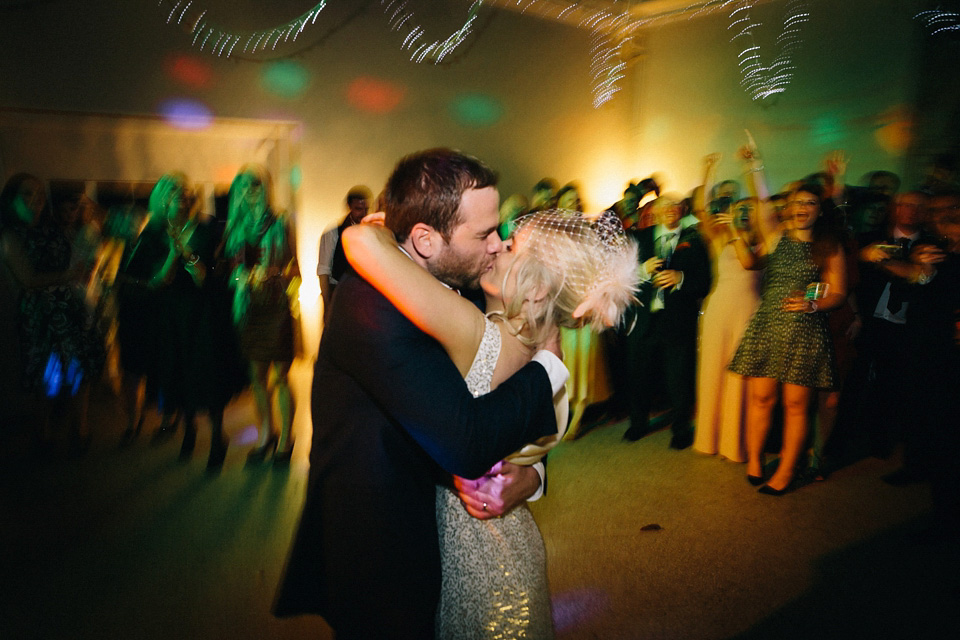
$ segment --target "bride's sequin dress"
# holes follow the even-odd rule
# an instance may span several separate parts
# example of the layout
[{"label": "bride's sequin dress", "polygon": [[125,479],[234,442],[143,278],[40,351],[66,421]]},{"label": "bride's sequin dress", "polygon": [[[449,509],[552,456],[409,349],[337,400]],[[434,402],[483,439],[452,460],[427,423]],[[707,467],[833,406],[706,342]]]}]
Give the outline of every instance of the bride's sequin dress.
[{"label": "bride's sequin dress", "polygon": [[[442,640],[531,638],[546,639],[553,637],[549,592],[547,586],[544,543],[527,504],[523,504],[501,518],[478,520],[469,515],[453,491],[445,487],[437,487],[436,508],[442,564],[442,588],[437,620],[437,637]],[[465,380],[474,397],[488,392],[501,347],[500,331],[488,318],[478,352]]]}]

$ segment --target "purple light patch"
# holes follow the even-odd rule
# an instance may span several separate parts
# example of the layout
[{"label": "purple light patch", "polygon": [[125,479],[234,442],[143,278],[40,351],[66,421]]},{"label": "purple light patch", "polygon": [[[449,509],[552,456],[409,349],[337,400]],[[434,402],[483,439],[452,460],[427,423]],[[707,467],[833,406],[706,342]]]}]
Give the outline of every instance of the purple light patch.
[{"label": "purple light patch", "polygon": [[199,130],[207,128],[212,124],[213,118],[212,111],[203,103],[195,100],[183,98],[165,100],[158,107],[157,111],[170,125],[178,129],[193,130]]},{"label": "purple light patch", "polygon": [[231,444],[239,446],[250,445],[257,444],[259,437],[256,425],[248,425],[233,435],[231,440]]},{"label": "purple light patch", "polygon": [[607,614],[609,607],[609,597],[604,590],[597,589],[579,589],[555,594],[551,599],[552,605],[554,627],[558,635],[572,630],[592,620]]}]

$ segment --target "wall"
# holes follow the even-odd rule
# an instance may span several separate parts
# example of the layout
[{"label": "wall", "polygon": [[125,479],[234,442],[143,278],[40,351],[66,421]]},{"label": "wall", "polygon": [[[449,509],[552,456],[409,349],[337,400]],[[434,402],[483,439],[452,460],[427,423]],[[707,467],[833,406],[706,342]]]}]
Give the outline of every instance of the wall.
[{"label": "wall", "polygon": [[[639,94],[635,134],[639,174],[662,170],[671,190],[688,191],[701,180],[701,158],[712,151],[725,154],[718,177],[738,177],[741,169],[733,154],[745,140],[744,129],[749,129],[763,152],[772,189],[820,168],[824,155],[834,149],[845,149],[851,158],[847,181],[856,182],[865,172],[876,169],[903,171],[903,156],[910,143],[912,103],[917,83],[915,73],[921,33],[913,19],[918,3],[911,0],[810,0],[810,21],[802,26],[802,44],[794,57],[794,79],[786,92],[764,103],[753,102],[741,88],[737,59],[740,48],[730,42],[729,17],[720,11],[694,21],[682,20],[648,31],[644,44],[647,54],[633,70],[632,82]],[[779,0],[756,7],[753,15],[764,24],[755,31],[765,61],[771,62],[773,40],[780,31],[785,3]]]},{"label": "wall", "polygon": [[[299,121],[303,126],[294,134],[300,149],[298,208],[299,250],[307,306],[315,304],[317,289],[314,274],[318,236],[346,213],[343,198],[350,187],[361,182],[378,191],[397,159],[412,150],[448,145],[479,156],[501,172],[502,193],[525,192],[544,175],[583,181],[587,203],[605,207],[630,174],[624,170],[603,194],[593,186],[599,172],[608,183],[610,173],[627,164],[629,149],[622,135],[630,126],[630,105],[624,100],[594,111],[589,98],[589,36],[575,29],[513,13],[484,9],[477,30],[447,65],[415,64],[400,49],[400,37],[386,28],[379,2],[331,2],[291,50],[303,49],[289,60],[218,58],[190,48],[190,37],[166,22],[155,2],[136,0],[51,0],[16,10],[0,9],[0,107],[125,114],[155,114],[169,98],[187,98],[206,105],[214,117]],[[303,0],[249,1],[203,0],[210,7],[238,6],[233,14],[220,12],[222,21],[244,29],[278,23],[305,10]],[[494,107],[492,115],[466,120],[452,111],[452,105],[466,97]],[[303,82],[301,88],[269,84],[268,73],[280,70]],[[44,174],[43,167],[25,166],[7,153],[0,163],[7,175],[22,169]],[[460,24],[453,10],[432,25],[436,34]],[[115,158],[89,157],[87,163],[114,163],[137,149],[116,148]],[[229,177],[238,166],[231,158],[210,173]],[[193,150],[184,144],[184,165]],[[140,178],[157,179],[157,170]]]},{"label": "wall", "polygon": [[[617,198],[626,180],[660,171],[671,190],[689,191],[700,179],[700,157],[715,150],[726,154],[719,176],[735,176],[740,172],[733,155],[748,127],[764,150],[772,187],[816,169],[825,153],[839,147],[851,155],[850,182],[872,169],[902,170],[910,139],[918,43],[923,35],[912,20],[919,0],[810,0],[811,12],[796,59],[796,77],[787,92],[768,105],[752,102],[740,88],[735,46],[729,42],[726,15],[719,13],[657,26],[643,34],[644,55],[630,66],[624,91],[600,110],[591,107],[589,62],[590,38],[585,32],[511,12],[483,8],[474,33],[447,65],[415,64],[399,49],[400,35],[388,30],[379,2],[331,2],[282,61],[273,56],[218,58],[191,48],[189,36],[167,23],[153,0],[48,0],[0,10],[0,107],[153,115],[170,98],[187,98],[206,105],[214,117],[268,119],[303,123],[294,133],[302,155],[298,174],[278,178],[296,183],[301,264],[306,275],[314,272],[318,235],[344,214],[343,197],[350,186],[362,182],[378,190],[397,158],[416,149],[448,144],[479,156],[502,172],[501,193],[525,192],[541,177],[581,181],[588,210],[605,207]],[[202,0],[238,29],[258,28],[288,19],[311,3],[300,0]],[[468,0],[411,0],[411,6],[433,12],[431,39],[456,27]],[[756,16],[765,21],[757,42],[769,47],[778,29],[784,5],[780,0],[758,6]],[[468,97],[489,110],[470,120],[456,114],[452,106]],[[8,175],[17,170],[43,171],[2,155],[0,165]],[[271,85],[268,77],[279,70],[303,86]],[[232,159],[213,169],[213,175],[230,177],[237,167]],[[305,296],[316,298],[316,280],[306,279]],[[117,158],[136,150],[117,148]],[[117,160],[91,157],[89,163]]]}]

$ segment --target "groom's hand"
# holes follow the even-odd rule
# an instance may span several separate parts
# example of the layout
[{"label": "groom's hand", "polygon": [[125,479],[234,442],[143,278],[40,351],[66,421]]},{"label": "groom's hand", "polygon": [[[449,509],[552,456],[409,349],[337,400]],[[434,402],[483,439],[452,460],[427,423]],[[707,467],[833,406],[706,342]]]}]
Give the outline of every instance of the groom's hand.
[{"label": "groom's hand", "polygon": [[487,519],[502,516],[532,496],[539,489],[541,481],[539,473],[533,467],[516,465],[508,462],[500,462],[486,475],[474,481],[454,475],[454,483],[460,499],[471,516],[480,519]]}]

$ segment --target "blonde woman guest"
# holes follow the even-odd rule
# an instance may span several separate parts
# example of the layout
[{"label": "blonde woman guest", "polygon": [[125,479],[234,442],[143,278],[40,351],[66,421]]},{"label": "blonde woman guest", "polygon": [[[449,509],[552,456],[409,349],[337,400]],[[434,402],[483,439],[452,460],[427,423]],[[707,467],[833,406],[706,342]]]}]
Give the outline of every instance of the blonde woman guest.
[{"label": "blonde woman guest", "polygon": [[[289,217],[273,208],[270,175],[262,166],[248,165],[241,169],[231,186],[228,223],[225,235],[225,255],[234,268],[230,283],[234,288],[233,319],[239,330],[242,354],[249,361],[251,383],[258,419],[259,436],[257,444],[247,457],[252,461],[261,461],[272,453],[275,465],[289,463],[293,449],[291,430],[295,406],[288,380],[288,373],[294,357],[294,321],[290,304],[291,297],[295,298],[299,279],[294,230]],[[280,416],[279,430],[273,423],[274,404]]]}]

